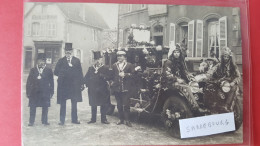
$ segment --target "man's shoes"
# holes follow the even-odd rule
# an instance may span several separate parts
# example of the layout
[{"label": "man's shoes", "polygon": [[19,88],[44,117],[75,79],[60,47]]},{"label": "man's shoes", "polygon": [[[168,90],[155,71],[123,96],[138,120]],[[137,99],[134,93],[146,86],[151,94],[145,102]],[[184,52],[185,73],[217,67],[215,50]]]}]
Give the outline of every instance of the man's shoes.
[{"label": "man's shoes", "polygon": [[57,125],[63,126],[64,124],[64,122],[61,122]]},{"label": "man's shoes", "polygon": [[28,126],[30,126],[30,127],[34,125],[33,123],[29,123]]},{"label": "man's shoes", "polygon": [[76,124],[80,124],[80,121],[74,121],[71,123]]},{"label": "man's shoes", "polygon": [[115,124],[119,125],[124,124],[124,121],[122,120],[120,120]]},{"label": "man's shoes", "polygon": [[101,123],[106,124],[110,124],[107,120],[105,121],[101,121]]},{"label": "man's shoes", "polygon": [[41,123],[46,126],[50,125],[50,123],[46,122],[45,123]]},{"label": "man's shoes", "polygon": [[128,121],[126,121],[126,125],[129,127],[132,127],[132,124]]},{"label": "man's shoes", "polygon": [[87,123],[90,124],[97,122],[92,120]]}]

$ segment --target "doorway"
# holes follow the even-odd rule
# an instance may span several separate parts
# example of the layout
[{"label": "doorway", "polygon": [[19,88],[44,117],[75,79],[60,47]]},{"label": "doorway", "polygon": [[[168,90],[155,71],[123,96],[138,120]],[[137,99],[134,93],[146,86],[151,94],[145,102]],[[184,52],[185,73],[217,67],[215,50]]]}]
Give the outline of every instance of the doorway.
[{"label": "doorway", "polygon": [[163,43],[163,36],[154,36],[155,44],[156,46],[161,45],[162,47]]},{"label": "doorway", "polygon": [[26,70],[30,70],[31,69],[33,65],[32,58],[33,52],[32,54],[32,49],[30,46],[29,48],[25,48],[25,54],[24,58],[25,56],[24,61],[24,69]]}]

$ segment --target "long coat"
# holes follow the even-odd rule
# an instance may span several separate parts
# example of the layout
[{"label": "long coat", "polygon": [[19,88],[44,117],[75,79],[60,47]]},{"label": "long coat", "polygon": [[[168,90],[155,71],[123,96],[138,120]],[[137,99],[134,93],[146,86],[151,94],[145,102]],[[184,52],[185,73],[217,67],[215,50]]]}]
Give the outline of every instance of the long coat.
[{"label": "long coat", "polygon": [[41,79],[38,79],[39,73],[37,67],[35,67],[31,69],[29,75],[27,79],[26,88],[26,92],[27,96],[29,99],[29,106],[32,107],[49,107],[50,105],[50,99],[52,96],[54,92],[54,87],[53,74],[52,70],[46,67],[44,68],[42,73],[41,75]]},{"label": "long coat", "polygon": [[112,75],[113,73],[112,77],[112,81],[111,88],[113,92],[122,92],[122,90],[128,91],[132,91],[134,89],[132,89],[134,84],[133,77],[134,71],[135,73],[134,66],[130,63],[126,62],[126,65],[124,69],[123,70],[124,74],[125,72],[125,77],[123,78],[123,82],[119,81],[121,80],[121,76],[120,78],[119,73],[120,71],[118,69],[117,64],[118,66],[118,62],[112,65]]},{"label": "long coat", "polygon": [[57,103],[60,104],[62,100],[63,101],[69,99],[73,100],[77,102],[82,102],[82,97],[81,88],[84,83],[83,80],[83,76],[81,64],[79,59],[73,56],[71,60],[72,67],[70,66],[69,65],[66,57],[64,57],[58,60],[58,61],[55,68],[54,73],[58,78],[57,83],[58,81],[57,94]]},{"label": "long coat", "polygon": [[84,79],[86,87],[88,87],[88,91],[89,101],[90,106],[98,106],[105,105],[109,103],[110,93],[108,87],[107,78],[108,80],[108,71],[109,71],[108,67],[104,66],[103,66],[99,68],[97,73],[95,73],[95,70],[93,66],[89,67],[88,71],[85,76],[85,79]]}]

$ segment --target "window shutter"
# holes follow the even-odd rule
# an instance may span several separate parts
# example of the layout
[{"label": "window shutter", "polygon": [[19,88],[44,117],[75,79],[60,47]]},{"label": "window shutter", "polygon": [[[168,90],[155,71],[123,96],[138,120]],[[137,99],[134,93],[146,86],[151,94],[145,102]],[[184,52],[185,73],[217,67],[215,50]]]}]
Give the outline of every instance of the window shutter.
[{"label": "window shutter", "polygon": [[189,57],[193,57],[194,55],[194,20],[193,20],[189,22],[188,25],[188,49],[187,56]]},{"label": "window shutter", "polygon": [[202,57],[203,51],[203,21],[201,20],[197,20],[196,29],[196,57]]},{"label": "window shutter", "polygon": [[170,43],[171,41],[175,42],[175,24],[174,23],[170,23],[170,28],[169,41],[169,45],[170,47]]},{"label": "window shutter", "polygon": [[222,16],[219,20],[219,43],[220,53],[222,48],[227,46],[227,18],[225,15],[223,18]]}]

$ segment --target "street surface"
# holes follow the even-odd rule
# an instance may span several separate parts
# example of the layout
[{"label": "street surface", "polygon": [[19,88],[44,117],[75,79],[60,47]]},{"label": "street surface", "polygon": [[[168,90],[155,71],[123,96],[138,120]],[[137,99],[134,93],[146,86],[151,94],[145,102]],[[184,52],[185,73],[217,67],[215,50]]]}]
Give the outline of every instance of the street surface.
[{"label": "street surface", "polygon": [[243,138],[243,129],[242,127],[236,132],[215,135],[204,137],[181,140],[172,137],[168,134],[160,121],[159,117],[154,116],[152,117],[146,114],[141,114],[139,119],[138,113],[131,113],[132,128],[130,128],[125,125],[115,125],[118,120],[117,113],[117,109],[112,116],[107,116],[107,120],[111,123],[107,125],[101,124],[100,120],[99,107],[98,109],[97,122],[93,124],[87,124],[91,117],[91,110],[88,103],[87,90],[83,90],[83,102],[78,103],[78,116],[81,124],[77,125],[71,123],[71,114],[70,101],[67,101],[67,113],[65,126],[59,126],[59,110],[60,106],[56,103],[57,98],[56,93],[56,77],[55,80],[55,93],[51,101],[51,106],[49,109],[48,120],[50,124],[49,126],[43,126],[41,123],[41,108],[37,108],[35,124],[32,128],[28,126],[29,116],[28,100],[25,93],[25,86],[27,75],[24,75],[23,83],[22,116],[22,134],[23,146],[74,146],[97,145],[177,145],[200,144],[210,144],[233,143],[241,143]]}]

